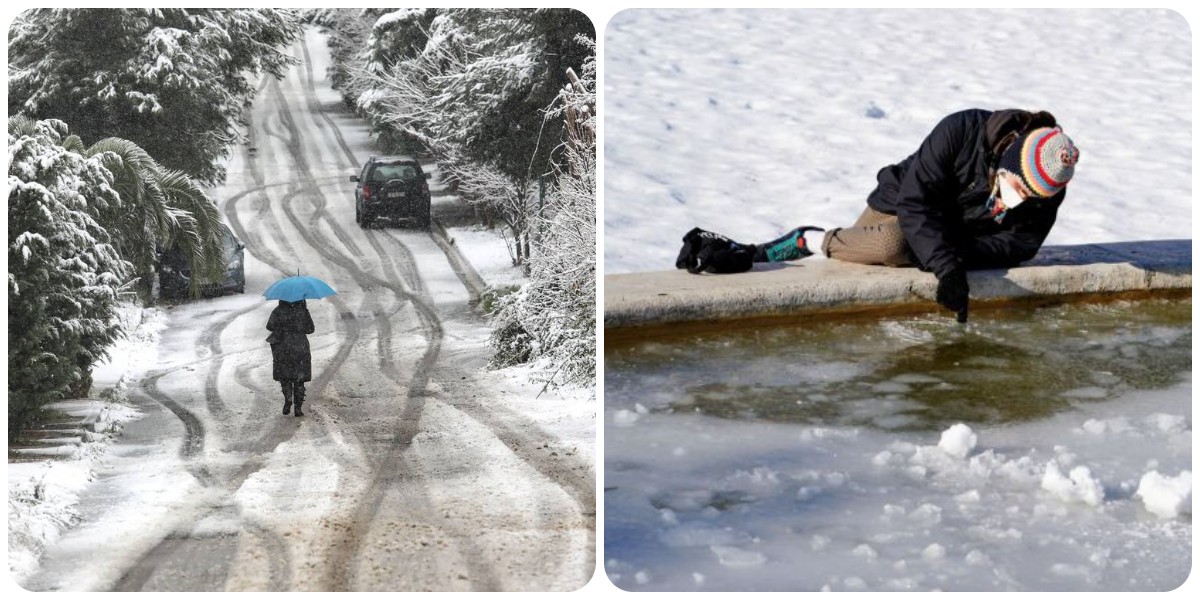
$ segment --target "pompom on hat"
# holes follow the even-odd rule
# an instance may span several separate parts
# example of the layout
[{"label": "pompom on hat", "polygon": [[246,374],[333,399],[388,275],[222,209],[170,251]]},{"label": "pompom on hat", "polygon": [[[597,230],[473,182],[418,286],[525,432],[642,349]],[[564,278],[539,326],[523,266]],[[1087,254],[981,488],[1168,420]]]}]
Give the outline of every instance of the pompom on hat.
[{"label": "pompom on hat", "polygon": [[1015,140],[1002,154],[998,167],[1019,176],[1032,196],[1044,198],[1052,197],[1063,189],[1072,177],[1079,158],[1079,152],[1070,138],[1057,127],[1051,128],[1045,127],[1032,130]]}]

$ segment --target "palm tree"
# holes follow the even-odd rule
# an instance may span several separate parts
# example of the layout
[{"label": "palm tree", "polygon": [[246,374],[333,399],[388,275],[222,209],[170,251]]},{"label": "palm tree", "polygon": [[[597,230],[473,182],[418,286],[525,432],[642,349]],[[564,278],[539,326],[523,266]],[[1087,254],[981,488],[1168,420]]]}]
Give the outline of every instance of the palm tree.
[{"label": "palm tree", "polygon": [[[126,139],[112,137],[101,140],[86,148],[78,136],[72,135],[64,139],[63,148],[87,157],[98,157],[102,165],[114,175],[113,187],[120,197],[120,204],[95,206],[93,217],[108,231],[119,254],[133,265],[143,300],[148,300],[160,250],[176,245],[182,250],[191,273],[190,294],[197,297],[204,283],[220,280],[227,266],[224,255],[220,213],[201,188],[184,172],[164,168],[138,145]],[[10,132],[14,131],[12,119],[31,119],[19,115],[10,119]]]}]

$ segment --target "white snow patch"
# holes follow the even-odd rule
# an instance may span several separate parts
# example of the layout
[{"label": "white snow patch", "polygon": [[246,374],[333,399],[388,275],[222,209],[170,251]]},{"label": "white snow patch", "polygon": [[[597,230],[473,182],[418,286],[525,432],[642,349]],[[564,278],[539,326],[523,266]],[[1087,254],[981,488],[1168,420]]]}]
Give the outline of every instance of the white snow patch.
[{"label": "white snow patch", "polygon": [[1093,477],[1089,468],[1085,466],[1077,466],[1071,469],[1068,477],[1063,475],[1056,461],[1052,460],[1047,463],[1041,484],[1042,488],[1052,493],[1062,500],[1068,502],[1080,502],[1093,506],[1098,506],[1104,500],[1104,490],[1099,481]]},{"label": "white snow patch", "polygon": [[938,447],[950,455],[959,458],[965,458],[976,446],[977,440],[977,436],[969,426],[959,423],[942,432]]},{"label": "white snow patch", "polygon": [[732,546],[714,545],[709,548],[718,558],[719,562],[724,566],[736,568],[742,568],[760,566],[766,562],[766,556],[759,552],[740,548]]},{"label": "white snow patch", "polygon": [[1191,470],[1184,470],[1178,476],[1172,477],[1163,475],[1156,471],[1151,471],[1143,475],[1138,485],[1136,495],[1141,498],[1146,510],[1163,519],[1175,518],[1182,514],[1191,514]]}]

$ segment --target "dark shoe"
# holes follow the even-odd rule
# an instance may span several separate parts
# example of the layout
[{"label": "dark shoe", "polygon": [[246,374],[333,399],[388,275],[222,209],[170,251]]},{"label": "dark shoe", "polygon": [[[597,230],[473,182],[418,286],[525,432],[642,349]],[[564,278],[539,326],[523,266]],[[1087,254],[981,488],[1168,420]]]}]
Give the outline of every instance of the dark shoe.
[{"label": "dark shoe", "polygon": [[303,413],[301,409],[302,403],[296,403],[295,406],[294,416],[299,417],[303,416]]},{"label": "dark shoe", "polygon": [[290,399],[286,399],[283,407],[282,414],[287,416],[290,412],[292,407],[292,403]]}]

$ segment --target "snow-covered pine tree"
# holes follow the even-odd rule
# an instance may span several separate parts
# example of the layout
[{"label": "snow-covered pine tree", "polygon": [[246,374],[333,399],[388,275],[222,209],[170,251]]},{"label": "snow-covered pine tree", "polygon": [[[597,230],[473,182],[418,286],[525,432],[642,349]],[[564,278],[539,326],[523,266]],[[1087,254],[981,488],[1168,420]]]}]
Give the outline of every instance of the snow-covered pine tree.
[{"label": "snow-covered pine tree", "polygon": [[9,119],[8,221],[9,225],[9,334],[9,375],[8,400],[10,441],[48,403],[62,398],[74,384],[82,380],[93,363],[105,356],[106,349],[120,332],[114,314],[117,297],[130,265],[120,259],[105,230],[92,217],[89,210],[111,206],[120,200],[112,187],[113,177],[97,157],[87,158],[62,146],[67,136],[67,125],[55,120],[36,122],[19,116]]},{"label": "snow-covered pine tree", "polygon": [[19,14],[9,30],[9,114],[23,113],[38,119],[56,118],[70,123],[73,132],[90,141],[118,135],[139,145],[167,168],[181,170],[205,185],[223,182],[225,174],[220,161],[228,155],[230,145],[239,139],[236,127],[255,92],[254,76],[261,74],[281,75],[286,66],[296,61],[286,49],[302,32],[297,11],[281,9],[34,9]]}]

